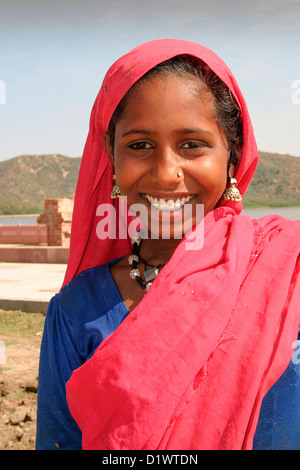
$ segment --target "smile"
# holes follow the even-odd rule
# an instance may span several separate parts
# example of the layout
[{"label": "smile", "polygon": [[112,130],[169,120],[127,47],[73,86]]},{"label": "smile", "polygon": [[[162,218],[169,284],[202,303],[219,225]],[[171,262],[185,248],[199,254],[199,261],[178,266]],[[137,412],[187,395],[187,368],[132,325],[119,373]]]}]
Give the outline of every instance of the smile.
[{"label": "smile", "polygon": [[148,194],[143,195],[150,203],[150,204],[158,210],[165,211],[172,211],[180,209],[194,197],[196,195],[189,195],[185,197],[179,198],[164,198],[152,196]]}]

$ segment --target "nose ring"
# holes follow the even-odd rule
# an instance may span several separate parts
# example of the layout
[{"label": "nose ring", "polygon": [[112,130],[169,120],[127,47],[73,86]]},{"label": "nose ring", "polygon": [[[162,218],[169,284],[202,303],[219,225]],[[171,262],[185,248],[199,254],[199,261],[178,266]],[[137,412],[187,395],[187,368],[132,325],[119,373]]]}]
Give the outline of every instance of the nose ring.
[{"label": "nose ring", "polygon": [[179,178],[182,177],[182,172],[179,170],[177,173],[177,177]]}]

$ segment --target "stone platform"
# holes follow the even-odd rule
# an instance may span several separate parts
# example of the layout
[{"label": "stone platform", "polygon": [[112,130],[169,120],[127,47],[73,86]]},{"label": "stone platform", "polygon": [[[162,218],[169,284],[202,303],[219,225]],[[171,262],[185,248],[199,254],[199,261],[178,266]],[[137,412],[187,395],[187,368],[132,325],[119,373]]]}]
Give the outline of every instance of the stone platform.
[{"label": "stone platform", "polygon": [[50,299],[59,291],[62,285],[66,269],[66,264],[36,263],[14,263],[0,262],[0,309],[9,310],[20,310],[34,313],[38,312],[42,313],[46,313]]}]

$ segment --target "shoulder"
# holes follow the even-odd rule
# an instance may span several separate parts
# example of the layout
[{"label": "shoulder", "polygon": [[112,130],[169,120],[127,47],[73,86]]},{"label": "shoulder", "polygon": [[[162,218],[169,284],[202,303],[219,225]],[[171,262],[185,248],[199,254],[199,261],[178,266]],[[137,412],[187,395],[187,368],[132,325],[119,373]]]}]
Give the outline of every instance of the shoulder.
[{"label": "shoulder", "polygon": [[254,226],[254,239],[252,255],[256,257],[260,254],[264,254],[263,260],[264,266],[271,265],[275,268],[275,265],[279,270],[286,269],[289,265],[291,270],[296,268],[296,273],[299,269],[296,267],[300,261],[300,222],[293,220],[287,219],[281,216],[274,214],[273,214],[257,219],[251,219]]},{"label": "shoulder", "polygon": [[109,263],[99,266],[83,271],[78,274],[67,284],[62,288],[58,295],[57,300],[62,304],[69,302],[75,302],[86,297],[96,290],[98,282],[105,281],[109,276]]},{"label": "shoulder", "polygon": [[85,358],[90,356],[103,339],[118,327],[128,313],[126,307],[114,282],[109,270],[111,262],[104,265],[89,269],[80,273],[71,281],[61,289],[60,293],[56,294],[51,300],[48,310],[46,319],[51,331],[55,331],[57,336],[72,337],[74,344],[76,344],[81,356]]},{"label": "shoulder", "polygon": [[[75,321],[84,315],[85,321],[103,315],[114,303],[114,299],[118,296],[118,292],[110,273],[110,266],[117,260],[113,260],[103,265],[88,269],[78,274],[75,278],[62,288],[60,292],[53,297],[52,304],[61,311],[69,318]],[[109,298],[111,302],[108,306]]]},{"label": "shoulder", "polygon": [[299,241],[300,246],[300,221],[288,219],[276,214],[271,214],[257,219],[252,219],[252,223],[258,230],[262,231],[266,234],[270,233],[271,234],[273,233],[285,235],[288,239],[290,237]]}]

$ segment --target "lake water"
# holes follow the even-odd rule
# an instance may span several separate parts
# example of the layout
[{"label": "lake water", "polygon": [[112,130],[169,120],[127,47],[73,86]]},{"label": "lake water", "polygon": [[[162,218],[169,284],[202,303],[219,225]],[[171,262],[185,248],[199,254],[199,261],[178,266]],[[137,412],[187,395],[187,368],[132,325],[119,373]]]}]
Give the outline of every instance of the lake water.
[{"label": "lake water", "polygon": [[[261,208],[247,209],[243,209],[242,213],[248,215],[253,218],[258,218],[270,214],[278,214],[286,218],[294,220],[300,220],[300,207],[292,207],[288,208],[281,207],[277,208]],[[29,225],[36,224],[37,222],[38,215],[21,215],[17,216],[0,216],[0,224],[7,225],[15,225],[20,224]]]},{"label": "lake water", "polygon": [[300,220],[300,207],[287,207],[289,208],[281,207],[277,208],[273,207],[275,208],[259,208],[247,209],[243,209],[242,213],[248,215],[252,218],[257,218],[262,217],[266,215],[273,214],[277,214],[282,216],[288,219],[296,220]]},{"label": "lake water", "polygon": [[16,225],[20,224],[25,225],[32,225],[37,224],[37,221],[38,215],[34,215],[22,216],[24,215],[16,216],[1,216],[0,214],[0,224],[7,225]]}]

